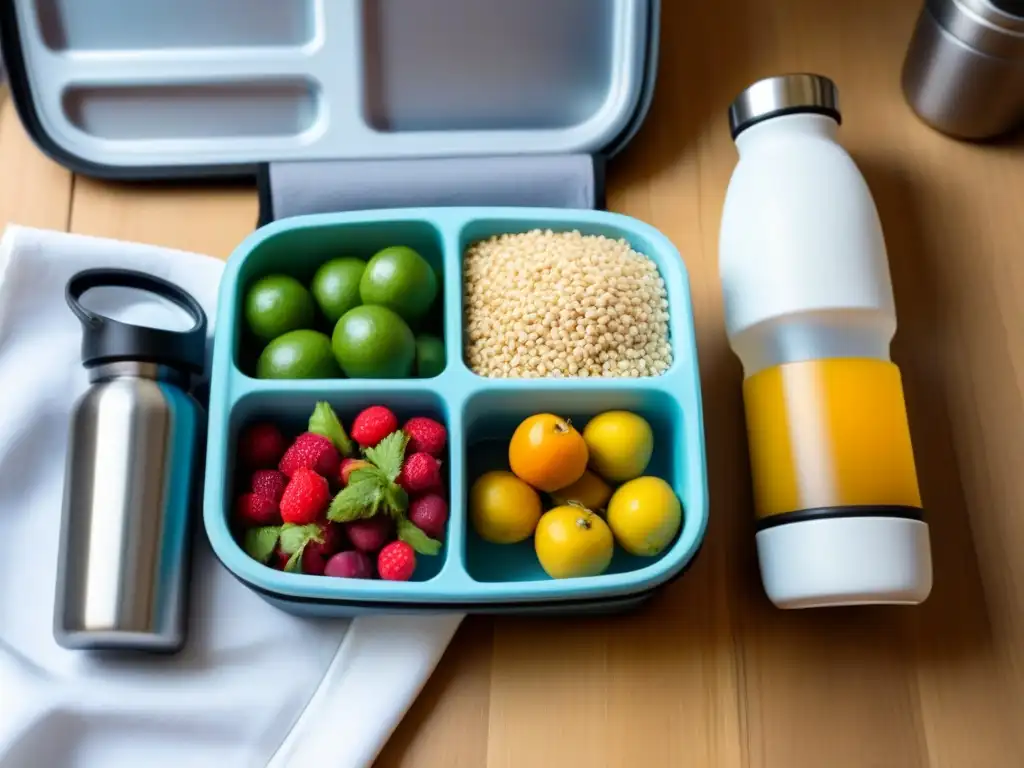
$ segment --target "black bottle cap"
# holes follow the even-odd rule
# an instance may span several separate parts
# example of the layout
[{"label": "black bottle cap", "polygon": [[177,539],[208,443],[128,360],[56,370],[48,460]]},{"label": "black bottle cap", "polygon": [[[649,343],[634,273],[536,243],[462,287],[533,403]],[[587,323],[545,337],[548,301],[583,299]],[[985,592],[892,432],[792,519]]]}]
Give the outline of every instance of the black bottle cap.
[{"label": "black bottle cap", "polygon": [[[88,368],[108,363],[124,361],[149,362],[199,374],[204,371],[207,318],[201,306],[192,296],[176,285],[153,275],[126,269],[98,268],[80,271],[67,282],[65,293],[67,303],[83,325],[81,354],[83,365]],[[193,327],[185,331],[175,331],[128,324],[97,314],[82,305],[80,299],[86,291],[99,287],[120,287],[142,290],[167,299],[186,311],[194,321]]]}]

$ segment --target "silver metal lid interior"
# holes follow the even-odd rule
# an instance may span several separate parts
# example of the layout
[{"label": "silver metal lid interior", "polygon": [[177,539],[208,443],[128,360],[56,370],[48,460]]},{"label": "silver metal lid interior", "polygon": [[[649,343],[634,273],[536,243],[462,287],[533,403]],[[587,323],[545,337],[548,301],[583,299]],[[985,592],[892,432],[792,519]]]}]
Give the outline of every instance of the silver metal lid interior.
[{"label": "silver metal lid interior", "polygon": [[838,99],[838,91],[833,81],[826,77],[813,74],[801,73],[771,77],[756,82],[748,87],[734,100],[729,109],[730,130],[734,139],[744,130],[769,118],[798,113],[814,113],[823,114],[841,122]]}]

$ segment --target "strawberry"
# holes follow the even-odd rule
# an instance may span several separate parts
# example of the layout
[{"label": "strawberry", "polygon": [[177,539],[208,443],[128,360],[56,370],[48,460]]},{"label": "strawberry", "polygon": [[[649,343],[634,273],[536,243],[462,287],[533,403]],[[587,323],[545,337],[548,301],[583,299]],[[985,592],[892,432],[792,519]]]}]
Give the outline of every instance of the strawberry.
[{"label": "strawberry", "polygon": [[319,434],[329,439],[343,457],[350,457],[357,454],[356,446],[346,433],[340,420],[329,403],[321,401],[316,404],[314,411],[309,420],[307,431]]},{"label": "strawberry", "polygon": [[400,473],[395,482],[409,493],[413,494],[438,489],[441,485],[440,464],[434,457],[426,453],[421,452],[409,455],[405,460]]},{"label": "strawberry", "polygon": [[315,542],[305,547],[301,556],[301,572],[310,575],[324,575],[327,559],[317,547]]},{"label": "strawberry", "polygon": [[391,520],[385,514],[379,514],[367,519],[355,520],[345,524],[345,532],[353,547],[357,550],[368,553],[377,552],[388,542],[393,533]]},{"label": "strawberry", "polygon": [[384,547],[378,555],[378,572],[381,579],[395,581],[407,581],[413,576],[416,565],[416,559],[415,552],[411,546],[403,541],[394,541]]},{"label": "strawberry", "polygon": [[439,540],[444,538],[445,528],[448,517],[448,506],[444,498],[435,493],[429,493],[415,499],[409,503],[408,519],[428,536]]},{"label": "strawberry", "polygon": [[311,541],[306,547],[306,552],[312,549],[324,557],[325,560],[342,550],[345,543],[345,533],[343,528],[340,524],[331,522],[324,522],[320,524],[320,534],[322,542]]},{"label": "strawberry", "polygon": [[[314,575],[322,575],[327,562],[333,555],[340,551],[344,544],[344,533],[339,525],[327,522],[314,523],[298,525],[289,523],[282,526],[248,530],[243,547],[254,558],[277,570]],[[326,482],[309,470],[303,470],[317,478],[319,482]]]},{"label": "strawberry", "polygon": [[444,426],[435,420],[425,417],[415,417],[408,420],[402,429],[408,437],[407,452],[412,453],[423,452],[438,457],[442,455],[445,447],[447,434]]},{"label": "strawberry", "polygon": [[281,516],[284,522],[299,525],[306,525],[317,521],[326,509],[331,499],[330,490],[327,480],[311,469],[299,466],[295,469],[280,501]]},{"label": "strawberry", "polygon": [[346,551],[335,555],[328,560],[323,574],[330,577],[372,579],[373,574],[371,561],[365,553],[357,551]]},{"label": "strawberry", "polygon": [[267,468],[274,467],[282,457],[287,447],[286,439],[281,432],[275,425],[267,423],[258,423],[246,427],[240,435],[238,449],[238,457],[245,466],[251,469]]},{"label": "strawberry", "polygon": [[287,483],[287,477],[278,470],[257,470],[252,476],[250,485],[253,493],[271,500],[277,505],[280,501]]},{"label": "strawberry", "polygon": [[[312,575],[323,575],[327,560],[321,553],[314,548],[315,542],[307,546],[302,553],[300,563],[300,573]],[[284,571],[291,557],[278,549],[272,555],[269,565],[276,570]]]},{"label": "strawberry", "polygon": [[284,571],[290,557],[279,549],[275,549],[268,564],[272,568],[280,571]]},{"label": "strawberry", "polygon": [[346,458],[341,461],[339,474],[340,476],[340,482],[342,487],[347,486],[351,473],[361,468],[371,467],[370,463],[361,459],[356,459]]},{"label": "strawberry", "polygon": [[398,429],[398,421],[394,413],[384,406],[371,406],[358,414],[353,421],[350,432],[352,437],[363,449],[375,446],[386,437]]},{"label": "strawberry", "polygon": [[337,477],[340,464],[340,457],[337,450],[329,439],[317,434],[307,432],[300,435],[284,454],[279,463],[279,470],[291,478],[299,467],[313,470],[324,477]]},{"label": "strawberry", "polygon": [[275,500],[256,493],[246,493],[238,498],[235,508],[235,515],[237,522],[246,527],[257,527],[277,525],[281,523],[281,517],[278,504]]}]

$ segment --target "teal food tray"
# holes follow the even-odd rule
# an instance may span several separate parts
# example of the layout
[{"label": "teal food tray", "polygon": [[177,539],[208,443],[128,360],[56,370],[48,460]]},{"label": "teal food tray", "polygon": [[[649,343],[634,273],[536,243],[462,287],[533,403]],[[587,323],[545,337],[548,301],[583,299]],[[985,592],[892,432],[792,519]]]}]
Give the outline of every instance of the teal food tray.
[{"label": "teal food tray", "polygon": [[[272,602],[291,612],[324,615],[403,611],[532,612],[605,611],[637,604],[683,571],[699,551],[708,520],[708,496],[700,385],[689,285],[683,261],[672,243],[654,228],[626,216],[600,211],[533,208],[394,208],[380,210],[290,217],[260,228],[242,242],[229,259],[221,285],[213,357],[204,501],[204,526],[217,557],[238,579]],[[418,413],[443,420],[449,431],[447,465],[450,517],[443,549],[436,557],[421,556],[411,582],[345,579],[279,572],[250,558],[233,538],[228,519],[235,490],[235,452],[238,432],[251,420],[275,420],[300,431],[318,400],[330,401],[347,426],[358,409],[378,403],[392,408],[401,420]],[[462,257],[471,243],[497,234],[523,232],[538,228],[622,238],[654,260],[667,286],[673,363],[664,375],[646,378],[490,379],[472,373],[463,359]],[[543,574],[530,541],[514,545],[492,545],[478,538],[467,518],[468,486],[485,470],[507,468],[506,444],[519,420],[537,412],[550,412],[569,417],[580,428],[593,416],[610,408],[635,411],[652,423],[656,447],[646,474],[659,475],[671,484],[683,505],[683,524],[675,543],[655,558],[632,557],[617,547],[610,569],[601,576],[555,580]],[[393,379],[260,380],[252,377],[241,302],[249,285],[266,274],[282,272],[307,280],[322,262],[341,255],[369,256],[384,246],[409,245],[427,257],[441,278],[446,366],[436,378]]]}]

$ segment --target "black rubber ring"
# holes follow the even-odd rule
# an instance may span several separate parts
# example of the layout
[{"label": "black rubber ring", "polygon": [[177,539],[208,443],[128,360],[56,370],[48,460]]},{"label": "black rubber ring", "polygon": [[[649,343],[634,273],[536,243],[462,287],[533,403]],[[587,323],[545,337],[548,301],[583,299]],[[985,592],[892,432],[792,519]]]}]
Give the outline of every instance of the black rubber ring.
[{"label": "black rubber ring", "polygon": [[825,519],[860,518],[887,518],[908,519],[924,521],[924,510],[917,507],[898,505],[866,505],[864,506],[842,506],[813,508],[772,515],[758,519],[756,526],[757,531],[788,524]]}]

